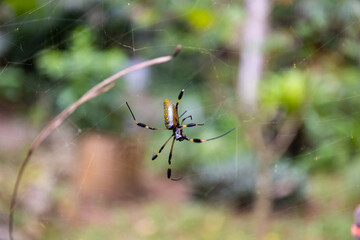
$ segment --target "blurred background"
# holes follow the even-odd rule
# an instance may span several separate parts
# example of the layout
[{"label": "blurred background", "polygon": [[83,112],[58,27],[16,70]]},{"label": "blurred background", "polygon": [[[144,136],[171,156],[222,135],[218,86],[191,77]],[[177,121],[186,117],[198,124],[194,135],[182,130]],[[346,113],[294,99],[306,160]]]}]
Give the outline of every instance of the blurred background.
[{"label": "blurred background", "polygon": [[[269,9],[267,33],[262,51],[264,61],[256,101],[257,111],[242,112],[238,91],[241,62],[243,31],[247,26],[248,10],[244,1],[210,0],[134,1],[110,0],[4,0],[0,5],[0,239],[8,239],[8,217],[11,196],[19,169],[32,141],[47,123],[97,83],[120,70],[145,60],[171,54],[178,43],[183,45],[181,53],[172,61],[136,71],[117,80],[114,88],[79,107],[35,152],[23,176],[19,191],[14,220],[14,239],[270,239],[351,239],[350,229],[353,213],[360,200],[360,80],[360,3],[356,0],[331,1],[325,0],[274,0]],[[210,139],[235,127],[233,132],[220,139],[200,144],[185,141],[175,143],[172,161],[173,177],[183,176],[183,180],[176,182],[169,181],[166,176],[170,146],[166,147],[155,161],[150,160],[170,135],[171,131],[150,131],[136,126],[124,102],[129,103],[138,121],[159,128],[163,128],[163,98],[176,102],[179,92],[192,80],[179,105],[179,114],[192,115],[186,122],[205,123],[204,126],[184,129],[189,138]],[[264,216],[256,214],[262,194],[259,176],[269,183],[265,201],[270,202],[270,212],[260,209]],[[287,136],[278,149],[272,147],[281,136]],[[266,175],[261,175],[263,158],[267,159]],[[259,131],[261,139],[252,138]],[[259,235],[257,229],[267,229]]]}]

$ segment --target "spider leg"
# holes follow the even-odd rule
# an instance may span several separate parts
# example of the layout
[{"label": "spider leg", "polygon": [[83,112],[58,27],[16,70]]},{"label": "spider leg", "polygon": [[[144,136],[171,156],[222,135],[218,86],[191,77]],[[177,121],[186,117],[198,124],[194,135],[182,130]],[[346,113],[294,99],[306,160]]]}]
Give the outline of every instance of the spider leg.
[{"label": "spider leg", "polygon": [[167,174],[167,175],[170,180],[171,176],[171,161],[173,148],[175,140],[175,138],[174,136],[172,143],[169,155],[168,163],[169,163]]},{"label": "spider leg", "polygon": [[176,105],[176,110],[178,110],[178,105],[182,97],[185,90],[192,82],[192,81],[188,83],[184,88],[184,90],[183,88],[179,94],[178,99]]},{"label": "spider leg", "polygon": [[169,154],[169,158],[168,162],[169,164],[167,174],[168,178],[174,181],[177,181],[182,179],[182,177],[178,178],[171,178],[171,160],[172,156],[173,148],[175,141],[175,137],[174,137],[172,142],[171,149]]},{"label": "spider leg", "polygon": [[184,139],[192,142],[200,143],[213,140],[220,138],[226,135],[235,129],[234,127],[233,129],[232,129],[229,131],[223,134],[216,137],[205,140],[199,139],[193,138],[195,139],[188,138]]},{"label": "spider leg", "polygon": [[132,116],[134,120],[136,125],[140,126],[140,127],[152,130],[170,130],[166,128],[154,128],[147,125],[148,124],[141,123],[136,120],[134,115],[130,107],[126,101],[126,104],[129,109]]},{"label": "spider leg", "polygon": [[[182,120],[181,125],[182,125],[184,121],[188,118],[190,118],[192,121],[192,115],[190,115],[188,116],[183,119]],[[179,119],[181,118],[180,116]]]},{"label": "spider leg", "polygon": [[175,134],[172,134],[169,139],[167,139],[165,143],[164,143],[160,149],[156,155],[155,153],[152,157],[152,160],[155,160],[164,148],[169,141],[174,135]]},{"label": "spider leg", "polygon": [[184,114],[188,111],[186,110],[179,116],[179,120],[183,115],[186,115]]},{"label": "spider leg", "polygon": [[205,124],[198,124],[192,123],[190,124],[184,125],[180,125],[179,128],[191,127],[198,126],[202,126]]}]

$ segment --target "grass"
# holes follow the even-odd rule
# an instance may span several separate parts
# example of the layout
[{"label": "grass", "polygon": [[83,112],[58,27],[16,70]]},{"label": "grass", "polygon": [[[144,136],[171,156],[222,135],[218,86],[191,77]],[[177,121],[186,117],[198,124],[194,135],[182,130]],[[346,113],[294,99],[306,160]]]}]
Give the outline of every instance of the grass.
[{"label": "grass", "polygon": [[[64,214],[66,206],[60,203],[65,199],[71,203],[73,196],[67,191],[62,192],[57,189],[53,189],[59,202],[54,209],[40,220],[34,219],[19,208],[16,213],[15,232],[32,229],[41,229],[42,240],[84,239],[89,240],[110,240],[114,239],[139,240],[143,239],[156,240],[168,239],[181,240],[215,240],[220,239],[229,240],[233,239],[248,240],[254,240],[254,226],[256,222],[249,208],[237,210],[224,204],[208,204],[197,201],[181,201],[173,202],[167,198],[155,201],[120,202],[115,205],[91,206],[87,208],[90,212],[81,217],[77,216],[71,218]],[[350,232],[350,227],[353,222],[353,211],[359,203],[360,189],[359,180],[360,160],[334,173],[313,174],[309,178],[307,193],[307,200],[305,204],[292,206],[276,211],[270,219],[271,227],[269,232],[264,240],[325,240],[352,239]],[[4,198],[0,203],[1,212],[6,217],[8,198]]]}]

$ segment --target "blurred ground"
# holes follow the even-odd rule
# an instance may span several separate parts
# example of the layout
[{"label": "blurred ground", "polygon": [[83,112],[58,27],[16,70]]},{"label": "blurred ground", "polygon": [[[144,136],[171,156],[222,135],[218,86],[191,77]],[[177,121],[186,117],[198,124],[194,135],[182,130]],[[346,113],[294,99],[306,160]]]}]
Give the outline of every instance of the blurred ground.
[{"label": "blurred ground", "polygon": [[[253,217],[249,207],[236,210],[231,206],[193,201],[187,179],[177,182],[168,181],[166,176],[154,174],[146,170],[145,164],[135,176],[127,176],[127,182],[131,187],[131,177],[136,177],[137,184],[141,186],[141,191],[136,191],[129,195],[127,188],[113,188],[114,184],[104,180],[101,185],[92,189],[91,195],[82,195],[81,190],[94,185],[83,177],[81,167],[74,167],[75,162],[82,160],[73,156],[84,156],[75,152],[92,151],[102,152],[101,147],[106,141],[120,141],[112,135],[97,132],[82,133],[80,138],[76,133],[66,130],[66,126],[55,133],[34,158],[34,162],[29,165],[20,194],[16,215],[15,236],[46,239],[166,239],[253,239],[252,231]],[[346,195],[355,186],[343,187],[347,180],[342,178],[343,173],[336,175],[315,175],[312,179],[306,203],[275,211],[272,216],[272,227],[266,239],[322,240],[339,239],[349,235],[349,227],[352,221],[351,214],[353,210]],[[26,148],[35,130],[29,124],[9,118],[5,120],[2,118],[2,127],[12,133],[12,128],[18,129],[12,136],[12,141],[19,144],[13,145],[9,140],[7,148],[15,150]],[[4,240],[6,232],[6,220],[9,195],[13,186],[7,181],[6,176],[2,174],[1,184],[6,187],[2,189],[1,211],[3,218],[1,226]],[[116,192],[115,196],[120,198],[105,198],[103,189]],[[94,168],[95,180],[105,176],[110,170],[97,172]],[[104,165],[112,163],[111,159],[100,159]],[[112,142],[107,142],[104,146],[107,153]],[[134,156],[134,147],[129,147],[131,154],[126,156]],[[117,177],[112,172],[110,179]],[[120,152],[127,151],[120,147]],[[79,181],[84,185],[79,187]],[[118,191],[124,191],[119,196]],[[125,169],[130,169],[127,164]]]}]

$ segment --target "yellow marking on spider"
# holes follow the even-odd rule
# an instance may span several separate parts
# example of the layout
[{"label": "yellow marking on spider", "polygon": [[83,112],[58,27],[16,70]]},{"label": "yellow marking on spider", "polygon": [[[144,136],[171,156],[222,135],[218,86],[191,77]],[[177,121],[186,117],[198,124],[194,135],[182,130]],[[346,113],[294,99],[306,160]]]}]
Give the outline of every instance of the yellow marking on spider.
[{"label": "yellow marking on spider", "polygon": [[191,139],[189,140],[193,142],[195,140]]},{"label": "yellow marking on spider", "polygon": [[145,126],[145,128],[149,129],[149,126]]}]

